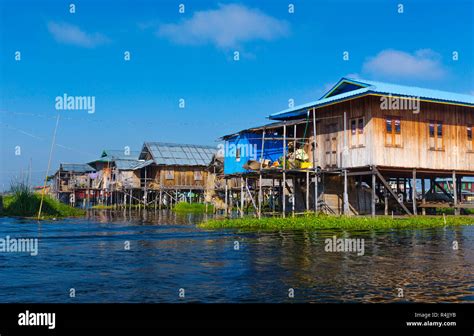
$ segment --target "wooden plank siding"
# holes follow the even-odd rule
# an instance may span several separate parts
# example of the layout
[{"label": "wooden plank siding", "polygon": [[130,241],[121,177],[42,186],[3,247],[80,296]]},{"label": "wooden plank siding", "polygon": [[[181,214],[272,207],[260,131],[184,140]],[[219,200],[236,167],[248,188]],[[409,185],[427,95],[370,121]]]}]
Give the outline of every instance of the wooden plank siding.
[{"label": "wooden plank siding", "polygon": [[[151,176],[147,176],[147,178],[152,179],[151,188],[154,189],[159,189],[160,187],[167,188],[181,188],[186,187],[200,189],[205,187],[208,176],[208,173],[205,167],[183,166],[152,166],[147,173],[151,172]],[[201,178],[196,180],[196,174],[200,174]]]},{"label": "wooden plank siding", "polygon": [[[474,153],[468,149],[467,126],[474,122],[474,108],[452,105],[421,102],[419,114],[411,111],[386,111],[374,108],[372,123],[374,139],[373,154],[373,164],[382,166],[420,168],[424,169],[443,170],[474,171]],[[384,143],[385,127],[385,118],[387,114],[401,117],[401,136],[402,142],[401,147],[389,147]],[[431,149],[429,127],[431,121],[440,121],[442,125],[442,145],[440,149]],[[374,107],[378,101],[374,96]]]},{"label": "wooden plank siding", "polygon": [[[367,96],[362,98],[328,106],[316,110],[317,126],[316,130],[317,136],[317,147],[316,164],[323,168],[342,168],[342,155],[344,143],[343,124],[343,116],[345,111],[348,122],[348,155],[346,163],[347,167],[360,167],[370,165],[372,159],[370,149],[373,145],[372,136],[372,130],[370,126],[372,108],[370,105],[371,102]],[[350,120],[360,118],[364,118],[364,133],[360,136],[362,145],[351,147]],[[309,141],[309,145],[305,148],[310,157],[312,163],[312,153],[311,149],[314,135],[312,131]],[[327,153],[335,150],[336,154],[334,159],[331,153]],[[335,159],[335,166],[332,164]]]},{"label": "wooden plank siding", "polygon": [[[462,106],[425,102],[420,102],[420,110],[418,114],[408,110],[381,110],[379,96],[366,96],[320,108],[316,110],[317,125],[317,154],[316,161],[317,165],[325,169],[332,168],[333,159],[327,152],[332,148],[336,149],[336,163],[335,168],[342,168],[342,157],[344,136],[343,131],[343,113],[347,113],[347,131],[348,147],[347,168],[355,168],[373,165],[388,167],[467,171],[474,172],[474,152],[467,136],[467,125],[474,125],[474,108]],[[398,140],[399,146],[391,146],[386,143],[386,116],[401,118],[401,131]],[[442,122],[442,148],[437,150],[430,149],[429,125],[431,121]],[[363,134],[356,134],[357,138],[352,142],[351,121],[363,118],[364,125]],[[312,160],[312,149],[313,134],[311,125],[311,136],[304,148]],[[303,136],[304,127],[299,127],[298,136]]]}]

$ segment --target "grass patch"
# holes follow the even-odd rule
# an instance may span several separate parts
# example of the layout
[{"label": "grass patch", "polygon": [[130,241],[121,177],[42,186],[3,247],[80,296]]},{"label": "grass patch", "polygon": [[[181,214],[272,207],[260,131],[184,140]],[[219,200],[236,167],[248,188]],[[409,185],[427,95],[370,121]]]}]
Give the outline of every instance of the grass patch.
[{"label": "grass patch", "polygon": [[425,228],[451,226],[464,225],[474,225],[474,217],[462,216],[446,216],[446,225],[442,216],[418,217],[410,217],[394,218],[382,216],[376,217],[355,217],[318,215],[307,215],[302,217],[272,218],[264,218],[260,219],[254,218],[222,219],[211,219],[200,224],[199,227],[204,228],[211,229],[234,228],[248,230],[306,230],[329,229],[363,230],[380,229],[388,229]]},{"label": "grass patch", "polygon": [[[206,213],[206,204],[200,203],[196,203],[178,202],[172,209],[173,211],[181,213]],[[207,206],[207,213],[213,213],[214,210],[213,205],[209,204]]]},{"label": "grass patch", "polygon": [[[27,186],[20,183],[12,187],[12,194],[3,196],[3,208],[0,213],[3,216],[26,217],[35,217],[37,216],[41,200],[41,194],[31,192]],[[55,199],[45,194],[42,209],[42,218],[67,217],[73,217],[82,216],[86,213],[84,210],[78,209],[62,203]]]}]

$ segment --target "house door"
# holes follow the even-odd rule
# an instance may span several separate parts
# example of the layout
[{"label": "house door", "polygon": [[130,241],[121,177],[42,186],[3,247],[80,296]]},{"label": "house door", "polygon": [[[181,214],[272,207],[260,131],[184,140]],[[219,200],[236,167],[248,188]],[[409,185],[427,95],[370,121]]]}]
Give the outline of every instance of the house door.
[{"label": "house door", "polygon": [[331,167],[336,167],[337,165],[337,143],[338,125],[337,123],[333,123],[328,125],[325,141],[326,157],[326,166]]}]

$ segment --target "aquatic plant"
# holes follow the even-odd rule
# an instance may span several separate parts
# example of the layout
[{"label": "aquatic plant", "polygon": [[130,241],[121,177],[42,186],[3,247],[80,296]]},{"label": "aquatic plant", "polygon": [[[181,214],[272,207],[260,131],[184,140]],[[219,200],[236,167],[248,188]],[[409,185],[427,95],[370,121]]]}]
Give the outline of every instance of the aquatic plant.
[{"label": "aquatic plant", "polygon": [[176,212],[186,213],[184,212],[191,213],[212,213],[214,210],[213,206],[210,204],[207,205],[207,212],[206,209],[206,204],[200,203],[196,203],[179,202],[171,209]]},{"label": "aquatic plant", "polygon": [[198,225],[202,228],[213,229],[230,228],[234,228],[250,230],[304,230],[327,229],[366,230],[377,229],[425,228],[463,225],[474,225],[474,217],[470,216],[423,216],[397,217],[393,218],[389,216],[368,217],[358,216],[333,216],[309,214],[301,217],[267,217],[259,219],[251,217],[232,219],[211,219]]},{"label": "aquatic plant", "polygon": [[[9,195],[3,195],[3,208],[1,211],[0,215],[4,216],[33,217],[37,215],[41,199],[41,195],[30,190],[27,184],[22,182],[12,183]],[[85,214],[85,210],[78,209],[62,203],[48,195],[44,195],[44,199],[42,213],[42,218],[63,217],[68,217],[81,216]]]}]

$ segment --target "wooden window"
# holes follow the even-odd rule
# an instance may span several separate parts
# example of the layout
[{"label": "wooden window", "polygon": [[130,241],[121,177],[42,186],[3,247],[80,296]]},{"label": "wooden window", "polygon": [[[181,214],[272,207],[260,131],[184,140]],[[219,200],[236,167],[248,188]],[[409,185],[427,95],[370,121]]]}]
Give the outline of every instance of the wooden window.
[{"label": "wooden window", "polygon": [[194,180],[197,181],[202,181],[203,177],[202,179],[202,172],[200,171],[194,171]]},{"label": "wooden window", "polygon": [[399,117],[391,116],[387,116],[385,119],[385,145],[391,147],[401,147],[401,133],[402,132],[401,125],[401,118]]},{"label": "wooden window", "polygon": [[359,118],[355,118],[350,120],[350,137],[351,135],[350,146],[353,147],[362,147],[365,145],[364,136],[364,119],[365,118],[361,117]]},{"label": "wooden window", "polygon": [[474,144],[473,131],[473,127],[472,125],[468,125],[466,129],[467,137],[467,148],[469,151],[473,151],[474,149]]},{"label": "wooden window", "polygon": [[429,130],[429,146],[430,150],[442,150],[444,149],[444,145],[443,140],[444,132],[443,123],[440,121],[430,121],[428,126]]},{"label": "wooden window", "polygon": [[168,180],[174,180],[174,171],[172,170],[166,170],[165,173],[165,179]]}]

